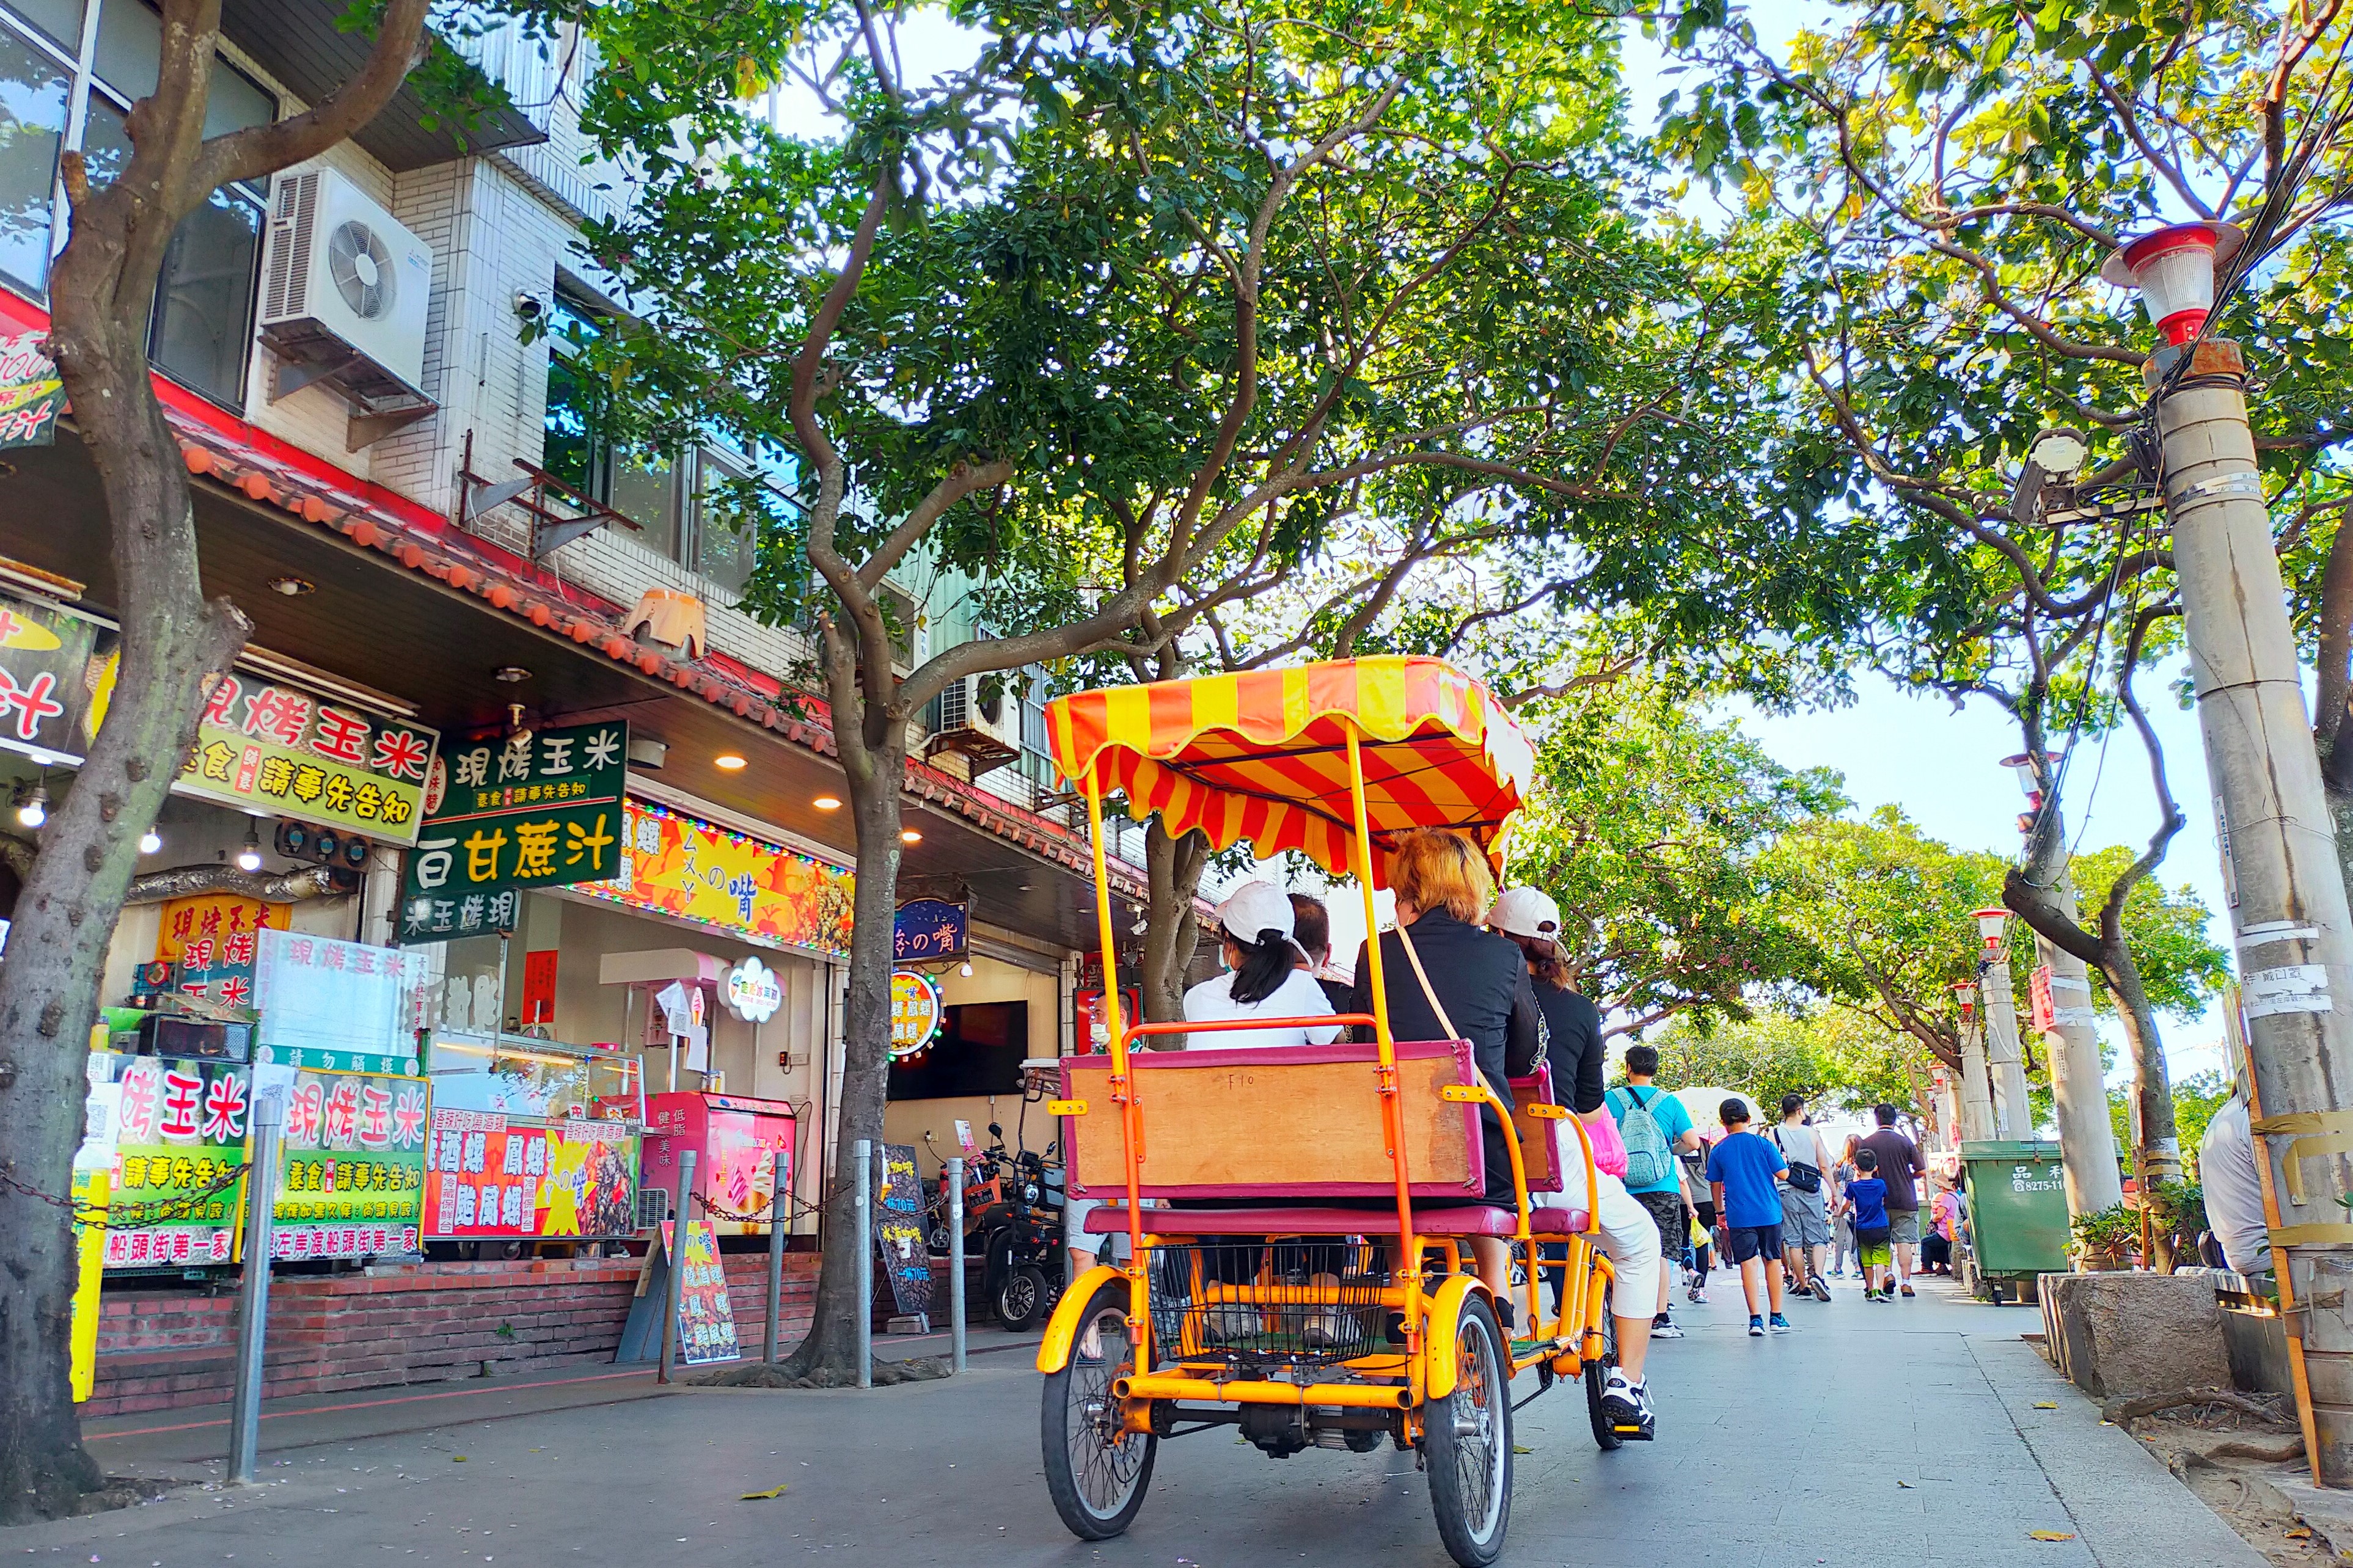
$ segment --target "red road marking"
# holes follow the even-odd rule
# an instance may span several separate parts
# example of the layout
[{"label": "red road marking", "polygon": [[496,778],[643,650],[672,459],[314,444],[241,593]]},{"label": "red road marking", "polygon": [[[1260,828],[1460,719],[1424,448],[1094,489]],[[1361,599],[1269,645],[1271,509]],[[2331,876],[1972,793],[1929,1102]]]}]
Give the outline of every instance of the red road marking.
[{"label": "red road marking", "polygon": [[[565,1386],[632,1377],[651,1376],[649,1372],[631,1372],[599,1374],[523,1384],[503,1390],[454,1390],[348,1403],[296,1410],[263,1411],[262,1420],[392,1405],[400,1404],[481,1394],[493,1392],[516,1393],[525,1389]],[[84,1441],[98,1441],[134,1436],[166,1434],[229,1425],[227,1417],[215,1419],[88,1435]]]}]

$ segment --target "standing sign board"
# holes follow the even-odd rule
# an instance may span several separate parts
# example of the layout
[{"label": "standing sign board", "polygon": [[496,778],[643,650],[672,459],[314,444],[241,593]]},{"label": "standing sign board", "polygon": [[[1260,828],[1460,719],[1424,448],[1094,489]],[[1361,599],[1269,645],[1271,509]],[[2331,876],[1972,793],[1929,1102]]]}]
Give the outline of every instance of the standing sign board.
[{"label": "standing sign board", "polygon": [[691,1365],[739,1359],[741,1354],[724,1272],[712,1224],[707,1220],[689,1220],[684,1223],[682,1246],[678,1245],[680,1226],[676,1220],[662,1223],[663,1242],[673,1267],[682,1267],[677,1331],[681,1360]]},{"label": "standing sign board", "polygon": [[924,1203],[913,1145],[884,1143],[878,1146],[884,1159],[872,1207],[874,1237],[900,1316],[928,1315],[932,1310],[933,1276],[923,1225]]},{"label": "standing sign board", "polygon": [[[483,900],[472,908],[478,920],[487,917],[492,899],[521,888],[599,882],[615,876],[625,829],[622,803],[628,745],[627,724],[607,722],[528,732],[500,742],[481,742],[455,747],[447,757],[447,786],[427,818],[406,862],[401,917],[403,941],[438,941],[459,933],[469,898]],[[506,905],[511,930],[512,901]]]},{"label": "standing sign board", "polygon": [[427,1169],[426,1229],[434,1239],[621,1237],[635,1232],[638,1138],[627,1125],[597,1118],[538,1123],[497,1111],[434,1109]]},{"label": "standing sign board", "polygon": [[103,1262],[110,1270],[222,1266],[235,1260],[245,1196],[252,1069],[238,1062],[133,1057],[101,1053],[93,1058],[93,1071],[106,1071],[117,1091],[112,1190]]},{"label": "standing sign board", "polygon": [[413,844],[438,735],[425,727],[361,712],[355,707],[285,682],[227,673],[218,678],[207,697],[195,746],[174,787],[176,792],[247,811],[260,810],[344,829],[389,843]]},{"label": "standing sign board", "polygon": [[421,1239],[429,1094],[427,1080],[406,1075],[303,1071],[296,1073],[287,1101],[279,1191],[273,1208],[272,1256],[281,1259],[355,1258],[417,1249]]}]

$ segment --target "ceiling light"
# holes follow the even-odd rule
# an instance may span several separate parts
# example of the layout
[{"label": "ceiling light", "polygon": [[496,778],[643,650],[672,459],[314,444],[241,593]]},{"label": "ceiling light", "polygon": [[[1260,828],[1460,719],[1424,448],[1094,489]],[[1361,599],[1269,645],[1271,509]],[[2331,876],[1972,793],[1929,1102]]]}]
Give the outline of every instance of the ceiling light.
[{"label": "ceiling light", "polygon": [[829,795],[821,795],[814,798],[812,804],[816,809],[829,812],[839,808],[842,804],[839,798]]},{"label": "ceiling light", "polygon": [[494,673],[494,679],[499,682],[511,684],[519,683],[531,679],[532,673],[529,669],[515,665],[499,668]]},{"label": "ceiling light", "polygon": [[37,784],[25,799],[16,813],[18,822],[26,827],[37,829],[43,826],[47,818],[48,798],[44,785]]},{"label": "ceiling light", "polygon": [[138,846],[141,855],[153,856],[163,848],[164,842],[161,834],[152,826],[140,838]]},{"label": "ceiling light", "polygon": [[917,830],[910,828],[902,830],[900,836],[903,843],[912,845],[920,841],[923,835]]},{"label": "ceiling light", "polygon": [[250,826],[237,857],[237,866],[242,870],[249,873],[259,871],[263,862],[262,851],[257,829]]},{"label": "ceiling light", "polygon": [[268,585],[274,592],[288,597],[302,596],[314,592],[314,584],[298,577],[288,575],[270,579]]},{"label": "ceiling light", "polygon": [[746,759],[739,754],[730,752],[718,754],[713,760],[716,766],[723,770],[731,772],[741,770],[747,765]]}]

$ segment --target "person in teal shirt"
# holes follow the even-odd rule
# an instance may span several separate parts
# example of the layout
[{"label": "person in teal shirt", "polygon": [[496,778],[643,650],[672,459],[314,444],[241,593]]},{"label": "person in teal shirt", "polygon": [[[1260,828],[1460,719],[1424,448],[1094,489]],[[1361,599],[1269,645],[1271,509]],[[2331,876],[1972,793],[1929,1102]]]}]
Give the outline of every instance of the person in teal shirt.
[{"label": "person in teal shirt", "polygon": [[[1644,1207],[1660,1231],[1663,1259],[1683,1256],[1687,1216],[1675,1155],[1698,1152],[1702,1144],[1688,1112],[1673,1096],[1654,1084],[1659,1063],[1655,1048],[1635,1044],[1625,1056],[1626,1084],[1610,1090],[1604,1098],[1629,1151],[1626,1189]],[[1672,1323],[1669,1310],[1669,1270],[1662,1266],[1651,1338],[1680,1339],[1683,1332]]]}]

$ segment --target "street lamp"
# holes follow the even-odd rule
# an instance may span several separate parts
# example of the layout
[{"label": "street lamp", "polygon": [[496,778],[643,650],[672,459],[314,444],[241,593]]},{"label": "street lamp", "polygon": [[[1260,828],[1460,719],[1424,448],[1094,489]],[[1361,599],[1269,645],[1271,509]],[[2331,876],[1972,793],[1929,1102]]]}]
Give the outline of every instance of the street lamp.
[{"label": "street lamp", "polygon": [[2137,291],[2146,312],[2172,346],[2179,347],[2197,337],[2213,306],[2215,269],[2229,261],[2243,245],[2243,231],[2226,222],[2200,221],[2168,226],[2125,244],[2104,262],[2100,276],[2111,285]]},{"label": "street lamp", "polygon": [[1972,1020],[1978,995],[1978,987],[1970,982],[1958,982],[1950,987],[1961,1010],[1962,1016],[1965,1023]]},{"label": "street lamp", "polygon": [[1987,956],[1989,960],[1999,952],[2010,911],[2005,907],[1989,907],[1971,911],[1985,947]]}]

